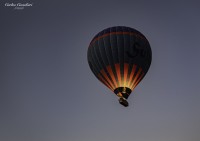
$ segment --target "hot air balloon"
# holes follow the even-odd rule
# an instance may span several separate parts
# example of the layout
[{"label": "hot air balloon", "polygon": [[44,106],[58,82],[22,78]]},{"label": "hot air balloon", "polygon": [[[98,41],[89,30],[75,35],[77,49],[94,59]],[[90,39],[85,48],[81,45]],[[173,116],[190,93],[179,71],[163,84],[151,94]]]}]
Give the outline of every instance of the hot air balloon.
[{"label": "hot air balloon", "polygon": [[131,93],[138,84],[145,76],[150,66],[152,58],[152,54],[150,45],[148,41],[144,35],[138,31],[132,28],[123,26],[116,26],[105,29],[100,32],[94,37],[90,43],[88,48],[87,57],[90,69],[97,78],[100,81],[112,91],[119,97],[119,103],[126,107],[129,105],[127,100]]}]

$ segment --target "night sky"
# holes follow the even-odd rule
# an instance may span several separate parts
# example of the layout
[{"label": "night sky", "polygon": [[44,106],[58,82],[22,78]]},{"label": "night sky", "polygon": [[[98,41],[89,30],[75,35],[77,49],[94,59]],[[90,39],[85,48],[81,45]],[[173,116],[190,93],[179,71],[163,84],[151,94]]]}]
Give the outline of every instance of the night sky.
[{"label": "night sky", "polygon": [[[199,45],[200,37],[200,2],[197,0],[145,0],[62,0],[1,0],[0,5],[0,141],[123,141],[200,141],[200,135],[200,49]],[[89,67],[87,60],[87,51],[89,44],[92,39],[99,31],[111,26],[128,26],[137,29],[146,36],[150,43],[152,51],[152,63],[148,73],[132,93],[129,99],[129,107],[126,108],[119,104],[116,95],[95,78]],[[14,10],[14,7],[5,6],[5,3],[30,3],[34,6],[26,7],[22,10]]]}]

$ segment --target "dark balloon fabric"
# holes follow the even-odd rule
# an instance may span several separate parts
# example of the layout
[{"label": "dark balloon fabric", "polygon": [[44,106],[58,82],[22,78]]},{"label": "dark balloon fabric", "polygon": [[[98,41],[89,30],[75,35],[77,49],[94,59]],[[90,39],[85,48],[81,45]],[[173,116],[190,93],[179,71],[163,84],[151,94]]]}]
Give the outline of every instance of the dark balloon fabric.
[{"label": "dark balloon fabric", "polygon": [[132,28],[121,26],[114,27],[108,28],[98,33],[92,40],[88,48],[88,54],[87,52],[88,62],[90,67],[95,76],[104,84],[114,92],[118,95],[118,92],[123,91],[120,89],[124,88],[128,89],[129,93],[133,90],[146,74],[150,66],[152,58],[152,54],[149,42],[148,41],[143,34],[136,30]]}]

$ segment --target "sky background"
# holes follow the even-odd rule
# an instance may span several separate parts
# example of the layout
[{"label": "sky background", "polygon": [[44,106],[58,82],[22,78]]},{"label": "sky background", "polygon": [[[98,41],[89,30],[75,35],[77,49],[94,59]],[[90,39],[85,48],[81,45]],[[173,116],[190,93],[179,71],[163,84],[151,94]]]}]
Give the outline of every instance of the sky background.
[{"label": "sky background", "polygon": [[[199,45],[200,37],[200,2],[197,0],[145,0],[63,0],[1,0],[0,5],[0,141],[123,141],[199,141],[200,139],[200,63],[200,49]],[[137,87],[129,98],[129,107],[126,108],[120,105],[116,96],[106,87],[97,80],[90,70],[87,60],[87,51],[90,41],[97,33],[105,28],[118,25],[131,27],[136,29],[143,33],[149,41],[152,49],[152,63],[148,73]],[[26,7],[22,10],[16,10],[12,7],[5,7],[5,3],[33,3],[33,7]]]}]

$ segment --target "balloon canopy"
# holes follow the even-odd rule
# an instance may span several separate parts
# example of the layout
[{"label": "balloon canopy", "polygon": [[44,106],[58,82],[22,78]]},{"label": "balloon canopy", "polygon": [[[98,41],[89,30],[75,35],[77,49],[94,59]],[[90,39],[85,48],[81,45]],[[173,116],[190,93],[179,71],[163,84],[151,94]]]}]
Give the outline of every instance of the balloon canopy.
[{"label": "balloon canopy", "polygon": [[105,29],[97,34],[92,40],[89,45],[88,50],[87,56],[89,65],[91,70],[97,78],[99,80],[116,94],[120,98],[119,102],[125,106],[129,106],[126,100],[134,89],[143,78],[147,72],[150,66],[152,58],[152,54],[149,42],[148,41],[143,34],[136,30],[132,28],[123,26],[115,26],[117,27],[112,27]]}]

